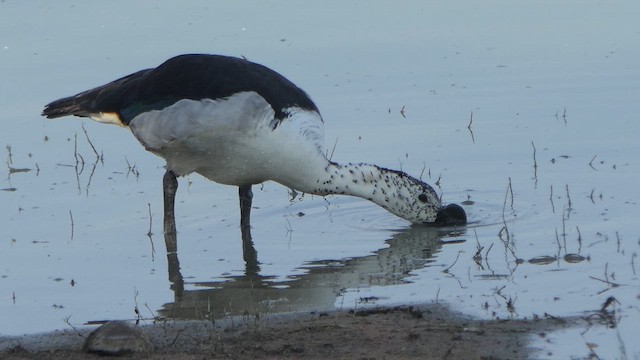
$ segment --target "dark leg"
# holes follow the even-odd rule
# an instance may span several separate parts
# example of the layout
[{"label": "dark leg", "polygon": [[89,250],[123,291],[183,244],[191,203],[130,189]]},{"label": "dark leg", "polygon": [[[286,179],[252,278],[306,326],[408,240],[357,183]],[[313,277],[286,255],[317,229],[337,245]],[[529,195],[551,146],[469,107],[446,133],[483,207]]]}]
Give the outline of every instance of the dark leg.
[{"label": "dark leg", "polygon": [[257,253],[254,247],[250,230],[250,214],[252,203],[253,194],[251,189],[251,185],[239,186],[239,195],[240,205],[241,221],[240,219],[243,251],[243,257],[245,261],[245,272],[247,276],[251,276],[255,275],[259,272],[259,268],[257,260]]},{"label": "dark leg", "polygon": [[241,218],[240,222],[242,227],[250,227],[250,214],[252,203],[253,194],[251,189],[251,185],[248,185],[239,187],[239,192],[240,208]]},{"label": "dark leg", "polygon": [[177,176],[171,170],[167,170],[163,178],[164,211],[164,228],[165,240],[167,248],[167,253],[176,253],[177,251],[176,224],[175,226],[175,197],[178,186]]},{"label": "dark leg", "polygon": [[178,182],[175,174],[172,170],[167,170],[163,178],[164,212],[164,233],[168,264],[169,280],[176,300],[179,300],[182,296],[184,284],[180,269],[179,261],[177,253],[177,234],[175,220],[175,197],[178,186]]}]

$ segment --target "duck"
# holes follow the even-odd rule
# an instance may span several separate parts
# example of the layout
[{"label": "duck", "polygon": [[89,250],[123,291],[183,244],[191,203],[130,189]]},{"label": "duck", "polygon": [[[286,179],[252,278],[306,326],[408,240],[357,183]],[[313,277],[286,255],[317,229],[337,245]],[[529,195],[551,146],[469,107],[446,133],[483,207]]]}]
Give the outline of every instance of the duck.
[{"label": "duck", "polygon": [[68,116],[86,117],[99,122],[128,128],[145,149],[167,161],[163,182],[165,231],[175,231],[175,223],[167,228],[167,217],[175,218],[175,197],[178,186],[178,177],[196,173],[216,183],[237,186],[240,206],[240,226],[249,228],[253,197],[252,185],[273,181],[299,192],[321,196],[348,195],[365,199],[414,224],[434,226],[458,226],[468,223],[464,208],[456,204],[444,205],[432,186],[404,172],[366,163],[337,163],[328,158],[324,146],[324,121],[317,106],[305,92],[279,73],[265,66],[237,57],[207,54],[186,54],[174,57],[154,68],[143,69],[101,86],[50,102],[44,108],[42,115],[50,119]]}]

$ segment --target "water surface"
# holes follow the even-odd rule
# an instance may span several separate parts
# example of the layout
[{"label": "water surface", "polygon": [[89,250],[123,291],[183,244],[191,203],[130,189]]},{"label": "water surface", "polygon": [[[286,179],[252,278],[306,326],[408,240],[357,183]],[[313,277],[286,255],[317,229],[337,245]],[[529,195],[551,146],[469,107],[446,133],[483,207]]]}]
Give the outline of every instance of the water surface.
[{"label": "water surface", "polygon": [[[243,312],[270,313],[441,301],[466,314],[488,318],[533,318],[547,315],[593,317],[610,297],[617,299],[605,310],[615,312],[616,327],[589,326],[551,335],[553,340],[533,342],[552,357],[587,356],[589,342],[601,358],[638,357],[640,237],[637,227],[640,163],[638,139],[640,35],[636,3],[563,2],[430,4],[421,2],[350,4],[326,2],[302,6],[296,3],[254,3],[214,4],[194,1],[185,7],[166,2],[123,4],[66,1],[50,2],[0,2],[0,100],[1,142],[6,166],[0,168],[0,225],[4,230],[0,245],[0,334],[9,335],[47,331],[101,320],[164,317],[218,318]],[[286,188],[270,182],[255,189],[252,236],[260,268],[247,268],[242,256],[236,189],[208,182],[197,175],[182,179],[177,199],[178,257],[184,287],[178,287],[164,248],[161,195],[162,161],[144,150],[127,130],[75,119],[49,121],[38,116],[44,104],[188,52],[203,52],[242,56],[276,69],[306,90],[320,107],[326,124],[326,142],[336,162],[362,161],[407,171],[434,185],[446,202],[464,202],[472,225],[452,232],[416,228],[365,201],[352,198],[291,197]]]}]

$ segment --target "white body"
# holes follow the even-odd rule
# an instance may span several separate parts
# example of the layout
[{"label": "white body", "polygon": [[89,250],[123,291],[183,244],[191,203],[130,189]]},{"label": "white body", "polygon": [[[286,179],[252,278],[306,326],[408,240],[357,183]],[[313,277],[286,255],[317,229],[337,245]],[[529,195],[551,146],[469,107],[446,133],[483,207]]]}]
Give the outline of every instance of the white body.
[{"label": "white body", "polygon": [[[143,113],[132,120],[130,126],[134,135],[148,150],[166,159],[168,168],[180,176],[196,172],[215,182],[230,185],[250,185],[272,180],[307,193],[309,176],[328,165],[328,161],[322,153],[323,125],[320,115],[314,111],[289,109],[291,116],[284,121],[276,120],[271,106],[260,96],[254,92],[243,92],[221,100],[181,100],[166,109]],[[283,168],[296,169],[296,171],[282,171]]]}]

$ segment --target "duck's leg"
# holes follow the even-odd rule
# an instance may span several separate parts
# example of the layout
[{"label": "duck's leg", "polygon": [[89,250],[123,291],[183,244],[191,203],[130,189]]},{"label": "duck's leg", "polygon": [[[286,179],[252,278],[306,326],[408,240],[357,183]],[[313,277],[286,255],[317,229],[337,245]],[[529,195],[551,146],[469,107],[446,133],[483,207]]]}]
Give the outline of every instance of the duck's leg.
[{"label": "duck's leg", "polygon": [[181,299],[184,287],[184,282],[180,271],[180,267],[177,252],[177,234],[175,220],[175,196],[177,191],[178,185],[177,177],[173,171],[167,169],[163,178],[164,215],[164,234],[168,263],[169,280],[171,283],[171,287],[174,292],[174,296],[177,301]]},{"label": "duck's leg", "polygon": [[243,253],[243,257],[245,261],[245,271],[247,276],[255,275],[259,272],[259,268],[257,260],[257,253],[253,245],[250,227],[250,214],[252,203],[253,194],[251,189],[251,185],[239,186],[239,195],[241,219],[240,220],[242,241]]},{"label": "duck's leg", "polygon": [[239,186],[239,191],[240,209],[241,217],[240,221],[241,227],[250,227],[250,214],[252,203],[253,194],[251,189],[251,185]]},{"label": "duck's leg", "polygon": [[165,241],[167,249],[167,253],[177,253],[177,243],[175,217],[175,196],[177,191],[178,185],[177,177],[173,171],[167,169],[164,175],[163,180],[164,211],[164,227]]}]

